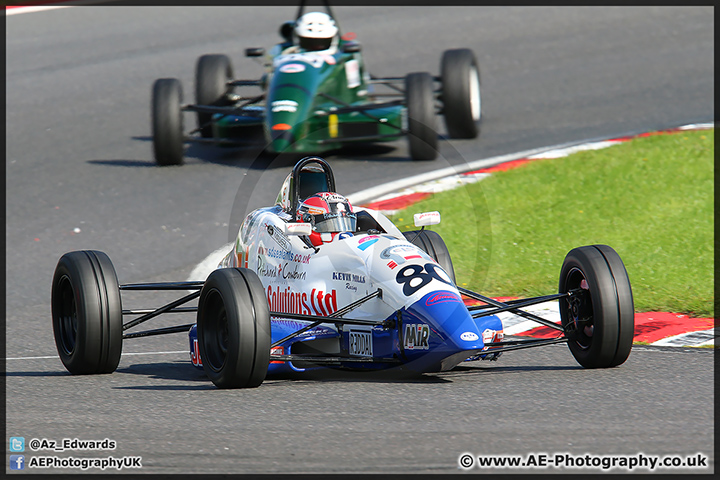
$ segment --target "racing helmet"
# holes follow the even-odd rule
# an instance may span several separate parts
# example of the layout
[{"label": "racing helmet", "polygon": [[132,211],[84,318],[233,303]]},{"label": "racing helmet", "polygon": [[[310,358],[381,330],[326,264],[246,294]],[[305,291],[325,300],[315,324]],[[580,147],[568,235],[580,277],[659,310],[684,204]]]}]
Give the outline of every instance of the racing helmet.
[{"label": "racing helmet", "polygon": [[301,48],[307,51],[317,51],[328,50],[331,46],[333,40],[339,31],[334,21],[328,14],[320,12],[311,12],[301,16],[296,22],[294,30]]},{"label": "racing helmet", "polygon": [[310,223],[313,227],[313,231],[309,239],[315,247],[332,241],[339,235],[349,232],[350,237],[356,229],[357,218],[348,199],[336,193],[324,192],[310,196],[298,205],[297,218],[303,222]]}]

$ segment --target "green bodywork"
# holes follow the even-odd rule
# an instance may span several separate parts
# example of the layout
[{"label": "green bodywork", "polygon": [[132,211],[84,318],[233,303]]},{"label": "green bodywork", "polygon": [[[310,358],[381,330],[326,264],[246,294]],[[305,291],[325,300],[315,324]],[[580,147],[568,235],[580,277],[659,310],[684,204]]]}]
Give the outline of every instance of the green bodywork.
[{"label": "green bodywork", "polygon": [[320,153],[353,142],[393,141],[402,136],[403,119],[405,107],[399,102],[390,105],[372,101],[372,86],[368,84],[368,79],[360,53],[343,53],[341,47],[334,55],[299,52],[288,55],[278,55],[273,58],[273,66],[265,80],[265,102],[244,107],[251,115],[215,115],[213,134],[217,138],[241,138],[247,135],[246,127],[262,125],[267,150],[277,153]]}]

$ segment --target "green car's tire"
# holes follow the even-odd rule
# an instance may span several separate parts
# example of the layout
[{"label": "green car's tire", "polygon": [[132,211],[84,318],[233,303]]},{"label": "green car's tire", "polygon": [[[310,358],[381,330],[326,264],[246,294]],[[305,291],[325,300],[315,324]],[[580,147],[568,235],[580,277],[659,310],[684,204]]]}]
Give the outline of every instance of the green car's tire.
[{"label": "green car's tire", "polygon": [[266,376],[269,364],[271,336],[269,308],[262,285],[258,277],[253,271],[242,268],[222,268],[212,272],[204,283],[198,303],[197,324],[198,343],[205,373],[218,388],[250,388],[259,386]]},{"label": "green car's tire", "polygon": [[480,80],[480,73],[474,53],[469,49],[453,49],[444,51],[441,62],[441,68],[443,115],[448,133],[451,138],[476,138],[480,132],[481,109]]},{"label": "green car's tire", "polygon": [[119,287],[114,267],[106,254],[99,251],[76,251],[67,253],[60,258],[54,273],[51,294],[52,322],[55,341],[61,361],[68,371],[73,374],[98,374],[111,373],[116,370],[120,360],[122,348],[122,307]]},{"label": "green car's tire", "polygon": [[[195,75],[195,92],[196,104],[210,106],[229,106],[231,103],[227,96],[229,92],[228,82],[232,80],[233,76],[233,72],[230,60],[226,55],[218,54],[203,55],[197,60]],[[212,137],[211,113],[205,113],[197,112],[198,127],[202,137],[208,138]]]},{"label": "green car's tire", "polygon": [[152,127],[154,156],[157,164],[161,166],[178,165],[183,164],[183,120],[181,108],[182,98],[182,90],[180,82],[173,78],[161,78],[154,82],[152,92]]},{"label": "green car's tire", "polygon": [[617,366],[625,362],[631,351],[634,333],[634,305],[631,287],[627,272],[621,259],[611,247],[604,245],[595,245],[575,248],[568,253],[563,263],[560,276],[559,293],[565,293],[572,290],[579,289],[583,291],[580,295],[561,299],[559,306],[562,326],[566,328],[569,348],[580,365],[587,368],[605,368]]},{"label": "green car's tire", "polygon": [[443,239],[437,232],[430,230],[415,230],[411,231],[402,232],[406,239],[411,243],[424,251],[440,265],[446,272],[454,283],[456,282],[454,269],[450,254],[446,245]]},{"label": "green car's tire", "polygon": [[408,138],[410,155],[413,160],[434,160],[437,156],[437,136],[435,102],[435,97],[433,89],[433,80],[432,76],[424,72],[408,74],[405,79],[405,90],[408,124]]}]

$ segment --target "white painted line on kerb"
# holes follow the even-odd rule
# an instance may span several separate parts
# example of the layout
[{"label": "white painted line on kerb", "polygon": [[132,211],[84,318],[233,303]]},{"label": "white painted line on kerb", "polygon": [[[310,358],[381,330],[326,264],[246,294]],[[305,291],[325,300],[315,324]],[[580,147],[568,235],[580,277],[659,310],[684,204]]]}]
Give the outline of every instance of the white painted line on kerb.
[{"label": "white painted line on kerb", "polygon": [[[128,356],[149,355],[172,354],[185,353],[189,353],[189,350],[184,350],[180,351],[175,351],[153,352],[134,352],[122,353],[122,356]],[[47,356],[25,357],[9,357],[5,360],[25,360],[48,359],[59,359],[59,356],[55,355],[56,356]]]}]

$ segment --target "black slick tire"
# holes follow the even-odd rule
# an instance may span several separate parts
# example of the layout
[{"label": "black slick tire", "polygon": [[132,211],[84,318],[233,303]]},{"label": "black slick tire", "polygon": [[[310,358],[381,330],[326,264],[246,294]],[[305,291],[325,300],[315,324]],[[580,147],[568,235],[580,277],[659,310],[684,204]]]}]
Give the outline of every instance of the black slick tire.
[{"label": "black slick tire", "polygon": [[104,374],[114,372],[119,364],[122,348],[122,307],[119,287],[115,270],[107,255],[99,251],[77,251],[67,253],[61,257],[54,272],[51,295],[52,320],[54,336],[60,359],[68,371],[73,374]]},{"label": "black slick tire", "polygon": [[562,324],[568,332],[568,345],[573,355],[580,365],[587,368],[607,368],[617,366],[625,362],[631,351],[634,333],[634,303],[628,274],[620,257],[611,247],[604,245],[593,245],[573,249],[566,256],[560,274],[559,290],[561,294],[576,289],[581,290],[581,294],[567,299],[561,299],[559,305]]},{"label": "black slick tire", "polygon": [[218,388],[251,388],[259,386],[265,378],[269,364],[271,335],[269,309],[262,285],[256,274],[250,270],[239,268],[224,268],[215,270],[210,274],[202,288],[198,306],[197,321],[198,342],[204,370],[207,375]]},{"label": "black slick tire", "polygon": [[405,79],[405,98],[407,110],[409,150],[412,160],[434,160],[437,156],[437,136],[435,104],[435,95],[433,89],[433,78],[427,72],[409,73]]},{"label": "black slick tire", "polygon": [[173,78],[162,78],[154,82],[152,92],[152,127],[154,155],[157,164],[161,166],[179,165],[183,164],[183,120],[181,108],[182,98],[182,90],[180,82]]}]

